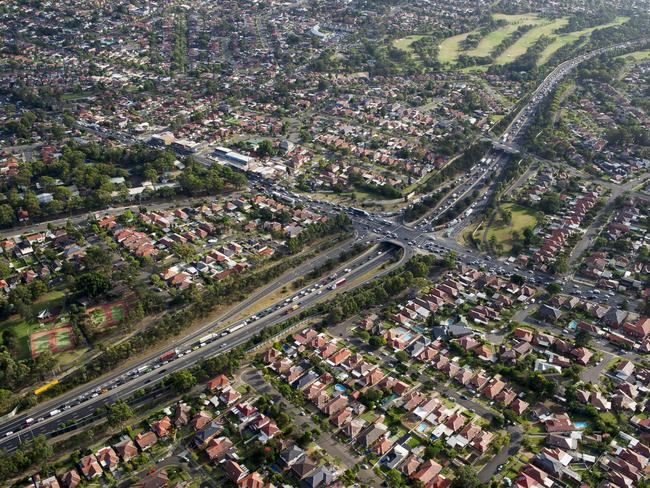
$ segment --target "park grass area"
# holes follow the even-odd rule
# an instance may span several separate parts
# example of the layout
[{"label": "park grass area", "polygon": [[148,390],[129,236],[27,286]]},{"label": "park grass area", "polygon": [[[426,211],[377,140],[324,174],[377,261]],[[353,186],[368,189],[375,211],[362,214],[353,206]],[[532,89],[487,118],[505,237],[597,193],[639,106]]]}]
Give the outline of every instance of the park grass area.
[{"label": "park grass area", "polygon": [[521,37],[511,46],[495,59],[495,64],[500,65],[511,62],[522,55],[543,36],[550,36],[558,29],[568,24],[568,17],[562,17],[552,20],[547,20],[535,27],[531,29]]},{"label": "park grass area", "polygon": [[512,35],[521,25],[538,25],[544,21],[535,14],[509,15],[500,14],[492,16],[496,20],[505,20],[509,24],[490,32],[487,36],[483,37],[476,48],[463,52],[470,56],[484,57],[490,55],[495,48],[505,39]]},{"label": "park grass area", "polygon": [[410,45],[426,36],[424,35],[413,35],[398,39],[393,42],[393,46],[398,49],[409,52],[409,53],[413,51]]},{"label": "park grass area", "polygon": [[479,220],[479,221],[466,227],[458,234],[457,238],[457,242],[462,245],[467,246],[472,246],[471,235],[476,233],[476,237],[480,238],[480,234],[479,232],[483,226],[483,220]]},{"label": "park grass area", "polygon": [[556,51],[566,45],[577,41],[580,37],[590,35],[594,30],[601,29],[623,24],[629,20],[629,17],[619,16],[612,22],[577,31],[572,32],[555,36],[555,40],[543,50],[536,65],[540,66],[546,63]]},{"label": "park grass area", "polygon": [[630,59],[634,62],[638,62],[650,59],[650,49],[644,50],[636,51],[618,56],[616,57],[626,60]]},{"label": "park grass area", "polygon": [[[537,218],[534,211],[530,208],[515,204],[509,204],[500,205],[496,215],[490,226],[488,228],[487,233],[488,243],[494,237],[497,243],[501,245],[504,252],[509,252],[512,248],[512,233],[515,231],[521,234],[526,227],[534,227],[537,223]],[[504,221],[500,211],[510,211],[513,216],[509,224]]]},{"label": "park grass area", "polygon": [[[493,14],[494,20],[506,20],[508,24],[491,32],[481,39],[477,47],[466,51],[461,50],[461,43],[470,35],[479,33],[475,30],[449,37],[442,41],[439,46],[438,60],[442,63],[452,65],[456,63],[460,54],[479,57],[487,56],[505,39],[514,33],[519,26],[529,24],[537,25],[546,22],[536,14],[532,13],[515,15],[501,14]],[[400,43],[409,46],[411,45],[406,43],[409,38],[404,38],[397,41],[404,41]],[[487,69],[483,65],[482,70]]]},{"label": "park grass area", "polygon": [[438,60],[444,64],[454,64],[457,62],[461,49],[460,44],[471,34],[477,32],[475,31],[468,32],[447,38],[440,43],[439,48]]}]

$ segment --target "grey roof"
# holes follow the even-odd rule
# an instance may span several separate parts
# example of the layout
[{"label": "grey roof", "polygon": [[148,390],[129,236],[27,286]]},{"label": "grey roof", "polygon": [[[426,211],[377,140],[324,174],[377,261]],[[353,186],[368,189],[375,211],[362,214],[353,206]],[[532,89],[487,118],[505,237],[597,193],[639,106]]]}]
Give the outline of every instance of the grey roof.
[{"label": "grey roof", "polygon": [[287,465],[290,465],[302,458],[305,454],[304,450],[298,446],[294,444],[281,452],[280,455],[281,460]]}]

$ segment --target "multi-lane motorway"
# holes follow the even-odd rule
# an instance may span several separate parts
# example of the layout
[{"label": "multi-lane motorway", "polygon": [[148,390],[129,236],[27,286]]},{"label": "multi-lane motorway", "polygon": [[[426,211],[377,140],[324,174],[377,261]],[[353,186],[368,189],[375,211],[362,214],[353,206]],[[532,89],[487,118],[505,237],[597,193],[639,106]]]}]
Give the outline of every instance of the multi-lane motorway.
[{"label": "multi-lane motorway", "polygon": [[[339,270],[336,276],[298,291],[291,297],[234,324],[232,320],[273,289],[281,287],[319,265],[316,260],[302,266],[262,289],[217,320],[182,338],[174,347],[178,351],[173,360],[166,362],[159,359],[160,351],[125,368],[119,368],[96,380],[14,417],[0,425],[0,447],[10,451],[15,450],[20,443],[36,435],[56,436],[61,430],[61,423],[68,425],[92,417],[96,409],[122,398],[127,398],[141,388],[158,383],[168,374],[188,367],[208,357],[222,353],[246,342],[264,328],[274,325],[300,313],[304,308],[324,299],[389,260],[392,252],[373,251],[355,259],[348,270]],[[455,191],[440,203],[433,215],[411,227],[399,223],[399,218],[377,215],[293,195],[312,208],[328,212],[346,211],[352,216],[357,233],[356,242],[369,240],[393,242],[404,249],[403,259],[410,257],[417,249],[443,254],[451,250],[456,252],[461,262],[485,267],[491,271],[507,276],[513,272],[528,273],[461,247],[456,241],[435,237],[432,232],[437,220],[447,211],[469,195],[492,173],[500,171],[508,156],[492,148],[467,178],[458,181]],[[559,65],[537,88],[526,105],[517,113],[502,137],[503,143],[517,145],[519,135],[539,106],[543,99],[563,77],[581,63],[607,50],[622,49],[633,43],[628,43],[588,53]],[[139,143],[131,135],[85,127],[85,129],[104,137],[110,137],[127,144]],[[587,294],[594,291],[589,287],[567,282],[563,284],[567,291]],[[547,276],[530,274],[529,279],[534,283],[545,285],[552,279]],[[216,337],[208,342],[201,342],[200,337],[217,328]],[[242,325],[230,333],[224,335],[222,327]],[[344,277],[347,282],[334,290],[331,285]],[[206,158],[197,154],[196,159],[205,164],[213,164]],[[477,211],[482,202],[474,202]],[[329,256],[322,256],[322,262]]]},{"label": "multi-lane motorway", "polygon": [[[132,395],[137,390],[158,383],[168,374],[188,367],[206,358],[223,353],[246,342],[261,330],[293,317],[306,308],[342,289],[372,270],[390,261],[397,247],[390,247],[386,250],[378,245],[347,264],[348,268],[297,291],[288,298],[231,325],[228,321],[243,309],[240,305],[216,321],[176,343],[174,347],[178,352],[172,360],[162,362],[158,354],[129,366],[128,370],[118,369],[103,377],[78,389],[60,396],[56,400],[13,418],[0,427],[0,447],[12,452],[22,441],[41,434],[55,436],[61,429],[60,425],[83,421],[93,415],[96,409]],[[207,335],[207,331],[216,328],[212,339],[203,342],[199,334]],[[334,289],[333,284],[343,279],[344,283]],[[377,274],[389,272],[390,267]],[[217,327],[228,323],[228,328]],[[234,328],[238,329],[230,333],[225,332]]]}]

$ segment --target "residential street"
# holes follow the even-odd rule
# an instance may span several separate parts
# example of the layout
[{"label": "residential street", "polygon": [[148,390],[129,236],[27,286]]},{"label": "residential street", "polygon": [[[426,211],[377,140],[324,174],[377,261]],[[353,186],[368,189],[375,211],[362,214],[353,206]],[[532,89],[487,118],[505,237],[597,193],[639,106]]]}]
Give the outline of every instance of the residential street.
[{"label": "residential street", "polygon": [[[274,402],[281,404],[295,421],[294,430],[298,432],[306,428],[312,429],[317,428],[322,432],[316,443],[326,450],[328,454],[337,459],[342,463],[342,469],[347,469],[362,462],[364,457],[356,455],[345,445],[336,440],[330,432],[322,430],[313,420],[309,414],[303,413],[304,411],[287,401],[272,385],[267,382],[258,370],[251,368],[246,368],[240,375],[241,379],[261,394],[266,394],[270,396]],[[379,486],[380,482],[376,477],[372,470],[360,469],[358,476],[360,480],[373,486]]]}]

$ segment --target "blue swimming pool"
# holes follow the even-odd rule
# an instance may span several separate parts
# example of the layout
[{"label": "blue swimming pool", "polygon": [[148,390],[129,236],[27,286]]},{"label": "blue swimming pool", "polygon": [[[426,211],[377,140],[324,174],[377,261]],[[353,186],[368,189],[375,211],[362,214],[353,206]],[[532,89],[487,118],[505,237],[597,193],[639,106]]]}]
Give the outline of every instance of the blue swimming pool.
[{"label": "blue swimming pool", "polygon": [[575,422],[574,424],[577,428],[582,430],[583,429],[587,428],[588,424],[587,422]]},{"label": "blue swimming pool", "polygon": [[423,423],[422,423],[418,425],[416,429],[417,432],[420,433],[424,432],[427,428],[427,424]]},{"label": "blue swimming pool", "polygon": [[337,383],[337,384],[334,385],[335,390],[341,392],[345,392],[347,388],[343,385]]},{"label": "blue swimming pool", "polygon": [[576,330],[577,326],[577,322],[574,320],[568,324],[568,329],[572,330]]}]

